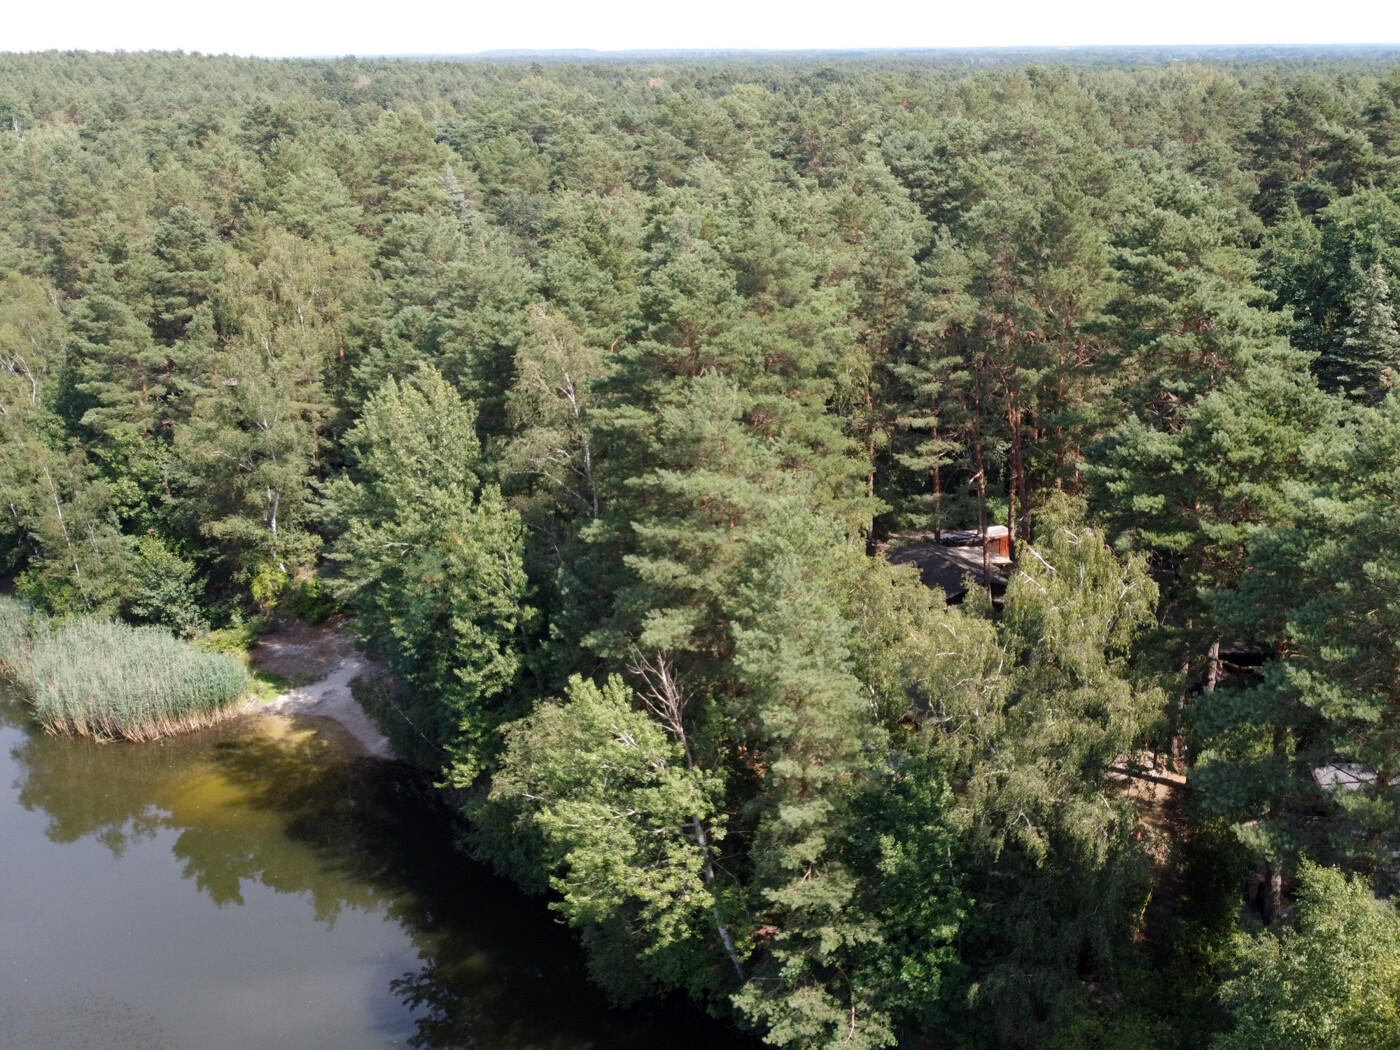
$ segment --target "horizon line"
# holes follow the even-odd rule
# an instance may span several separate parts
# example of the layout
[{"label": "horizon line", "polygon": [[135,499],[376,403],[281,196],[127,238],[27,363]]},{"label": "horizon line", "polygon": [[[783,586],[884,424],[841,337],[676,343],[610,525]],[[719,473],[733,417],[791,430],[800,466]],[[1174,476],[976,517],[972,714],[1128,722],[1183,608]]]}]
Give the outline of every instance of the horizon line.
[{"label": "horizon line", "polygon": [[178,48],[117,48],[109,50],[58,47],[16,51],[0,49],[0,55],[18,56],[52,54],[131,55],[156,54],[214,58],[223,57],[250,58],[272,61],[294,60],[327,61],[350,59],[380,60],[453,61],[519,59],[602,59],[660,57],[821,56],[926,56],[975,53],[990,54],[1057,53],[1108,51],[1289,51],[1400,52],[1400,41],[1375,43],[1121,43],[804,47],[654,47],[613,49],[595,48],[491,48],[478,51],[429,51],[266,54],[206,51]]}]

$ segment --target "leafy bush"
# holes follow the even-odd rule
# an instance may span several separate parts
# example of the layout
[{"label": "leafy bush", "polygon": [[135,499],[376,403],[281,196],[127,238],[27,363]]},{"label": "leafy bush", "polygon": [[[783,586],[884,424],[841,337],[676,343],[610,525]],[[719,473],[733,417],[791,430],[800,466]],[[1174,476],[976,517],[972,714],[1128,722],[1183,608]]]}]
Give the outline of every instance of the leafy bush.
[{"label": "leafy bush", "polygon": [[89,736],[147,740],[207,724],[220,718],[248,687],[248,673],[238,661],[225,655],[200,652],[159,628],[134,626],[92,617],[76,617],[53,629],[22,602],[0,599],[0,666],[19,686],[47,730]]},{"label": "leafy bush", "polygon": [[269,625],[268,621],[261,617],[246,619],[236,613],[229,621],[228,626],[207,631],[192,643],[196,648],[202,651],[227,655],[245,661],[249,651]]},{"label": "leafy bush", "polygon": [[0,597],[0,676],[17,681],[26,675],[33,642],[37,634],[47,629],[47,621],[35,612],[28,603],[11,598]]},{"label": "leafy bush", "polygon": [[320,624],[338,611],[338,604],[336,600],[323,585],[321,577],[313,574],[297,580],[288,590],[285,607],[291,614],[312,624]]},{"label": "leafy bush", "polygon": [[137,543],[136,588],[128,602],[128,614],[139,622],[166,627],[177,634],[189,638],[207,629],[208,625],[198,600],[203,591],[203,582],[197,577],[195,566],[172,551],[157,536],[143,536]]}]

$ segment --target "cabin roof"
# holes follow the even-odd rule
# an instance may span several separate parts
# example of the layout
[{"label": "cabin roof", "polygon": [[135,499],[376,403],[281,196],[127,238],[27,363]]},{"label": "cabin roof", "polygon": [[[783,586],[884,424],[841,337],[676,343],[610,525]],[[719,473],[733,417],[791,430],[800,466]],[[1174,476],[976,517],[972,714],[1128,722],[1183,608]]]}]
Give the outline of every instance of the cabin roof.
[{"label": "cabin roof", "polygon": [[[942,588],[950,603],[956,603],[966,594],[968,576],[978,585],[987,585],[983,573],[983,554],[981,546],[946,546],[931,541],[901,548],[888,554],[888,560],[893,564],[913,564],[919,569],[922,581],[926,586]],[[990,574],[993,597],[999,599],[1005,592],[1007,582],[994,571]]]}]

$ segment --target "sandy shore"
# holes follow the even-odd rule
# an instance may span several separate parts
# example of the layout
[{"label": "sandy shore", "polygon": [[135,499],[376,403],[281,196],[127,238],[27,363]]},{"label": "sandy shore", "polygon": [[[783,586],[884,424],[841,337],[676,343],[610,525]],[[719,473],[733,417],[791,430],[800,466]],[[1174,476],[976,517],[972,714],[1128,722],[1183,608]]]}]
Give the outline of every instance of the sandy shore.
[{"label": "sandy shore", "polygon": [[392,745],[353,697],[349,682],[372,666],[356,649],[352,642],[331,628],[299,625],[262,637],[251,654],[254,665],[262,669],[294,679],[320,675],[316,681],[290,689],[268,703],[252,702],[247,709],[253,714],[304,715],[330,718],[344,726],[369,756],[386,759],[396,758]]}]

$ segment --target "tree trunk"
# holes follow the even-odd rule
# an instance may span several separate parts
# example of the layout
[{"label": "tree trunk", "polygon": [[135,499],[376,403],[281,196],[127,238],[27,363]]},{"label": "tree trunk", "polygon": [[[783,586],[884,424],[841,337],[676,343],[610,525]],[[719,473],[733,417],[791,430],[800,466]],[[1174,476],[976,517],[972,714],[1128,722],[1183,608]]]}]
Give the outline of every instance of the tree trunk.
[{"label": "tree trunk", "polygon": [[[1283,866],[1281,862],[1267,861],[1265,867],[1265,879],[1262,918],[1266,925],[1271,923],[1281,914],[1282,906]],[[1276,759],[1286,758],[1287,734],[1287,726],[1278,723],[1273,730],[1272,751]]]},{"label": "tree trunk", "polygon": [[[870,383],[867,381],[865,396],[867,412],[867,452],[868,472],[866,480],[867,498],[873,501],[875,489],[875,443],[876,428],[874,419],[873,396]],[[872,516],[867,533],[867,555],[874,556],[876,549],[874,520]]]},{"label": "tree trunk", "polygon": [[1186,702],[1187,691],[1189,684],[1190,661],[1189,658],[1182,663],[1181,674],[1184,683],[1174,706],[1174,720],[1169,747],[1169,758],[1172,770],[1179,772],[1186,764],[1187,759],[1182,731]]},{"label": "tree trunk", "polygon": [[981,540],[983,567],[983,582],[987,589],[988,601],[992,600],[992,593],[990,559],[987,543],[986,476],[980,438],[980,433],[974,432],[974,454],[977,471],[976,477],[978,492],[979,533]]},{"label": "tree trunk", "polygon": [[65,521],[58,492],[46,461],[43,466],[44,475],[48,484],[55,509],[58,523],[73,565],[75,576],[75,581],[84,600],[85,605],[91,608],[91,602],[88,596],[82,575],[78,558]]},{"label": "tree trunk", "polygon": [[[687,769],[693,772],[696,768],[696,761],[684,722],[684,711],[687,700],[665,654],[659,652],[654,661],[640,657],[631,669],[643,679],[646,687],[637,693],[644,706],[673,736],[682,749]],[[704,822],[697,814],[690,817],[696,842],[702,861],[702,875],[707,889],[714,899],[716,881],[711,850]],[[742,964],[731,936],[716,902],[711,909],[717,933],[741,983],[747,980]]]},{"label": "tree trunk", "polygon": [[1013,399],[1008,406],[1007,420],[1010,436],[1011,477],[1008,487],[1008,555],[1014,559],[1018,534],[1017,499],[1021,500],[1022,509],[1025,505],[1025,487],[1022,433],[1022,412],[1019,405]]},{"label": "tree trunk", "polygon": [[934,534],[936,542],[941,540],[942,524],[942,507],[941,462],[942,454],[939,443],[937,412],[935,404],[930,429],[930,440],[934,449],[933,474]]},{"label": "tree trunk", "polygon": [[[715,878],[709,845],[703,823],[698,816],[692,816],[692,825],[703,860],[702,865],[702,877],[713,898]],[[718,935],[741,983],[746,982],[747,978],[733,941],[727,927],[724,923],[717,904],[713,904],[711,909]]]},{"label": "tree trunk", "polygon": [[1264,882],[1261,888],[1260,910],[1262,919],[1265,925],[1271,925],[1282,911],[1282,899],[1283,873],[1281,867],[1266,861],[1264,871]]}]

